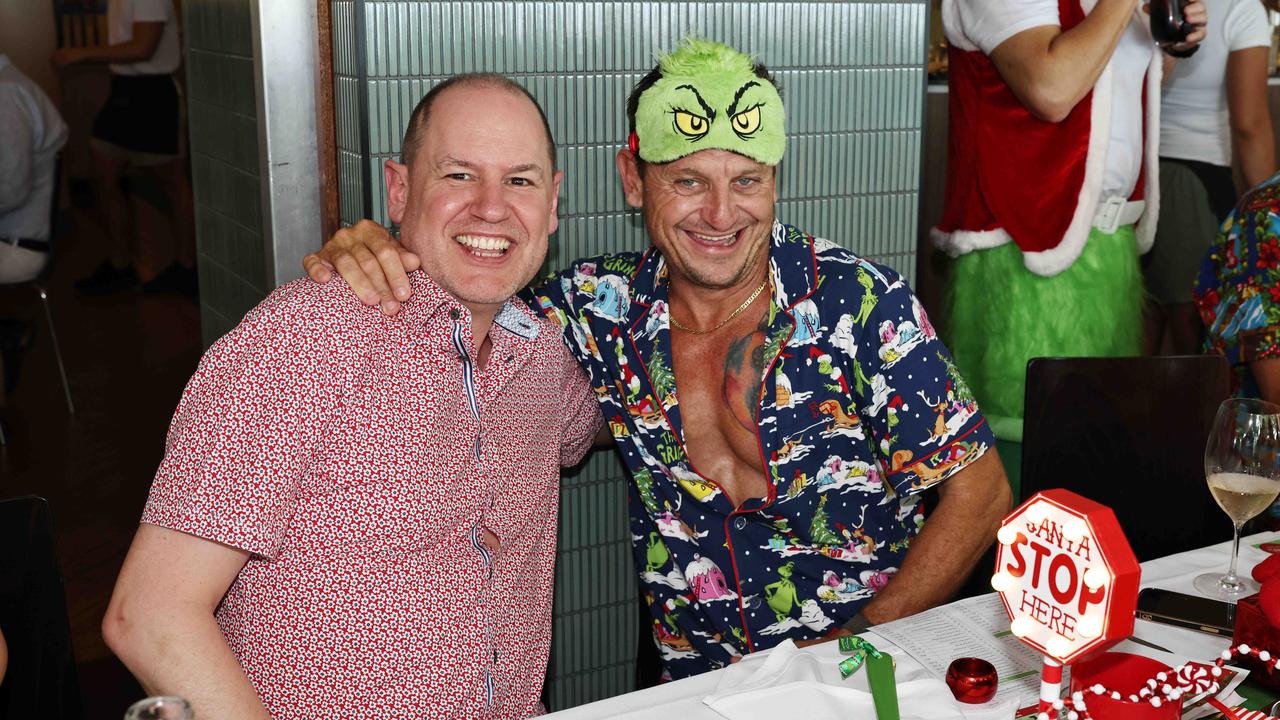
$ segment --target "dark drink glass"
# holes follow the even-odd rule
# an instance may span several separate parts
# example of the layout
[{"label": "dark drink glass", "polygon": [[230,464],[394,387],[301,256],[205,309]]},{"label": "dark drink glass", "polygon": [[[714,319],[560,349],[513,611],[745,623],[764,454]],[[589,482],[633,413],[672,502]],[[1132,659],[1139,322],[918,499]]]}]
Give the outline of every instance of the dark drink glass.
[{"label": "dark drink glass", "polygon": [[1182,43],[1193,30],[1192,24],[1186,22],[1183,11],[1184,0],[1150,0],[1150,24],[1153,37],[1159,45]]}]

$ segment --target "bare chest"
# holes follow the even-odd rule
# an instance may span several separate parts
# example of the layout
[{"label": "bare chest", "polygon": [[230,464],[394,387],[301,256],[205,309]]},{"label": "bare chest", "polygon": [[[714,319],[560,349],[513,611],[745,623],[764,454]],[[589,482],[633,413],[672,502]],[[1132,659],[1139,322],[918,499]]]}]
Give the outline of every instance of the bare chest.
[{"label": "bare chest", "polygon": [[717,483],[737,507],[747,498],[768,496],[768,484],[757,432],[762,373],[771,358],[764,358],[765,333],[748,321],[737,328],[726,327],[722,336],[696,336],[680,335],[673,337],[673,365],[678,391],[686,452],[696,471],[704,477]]}]

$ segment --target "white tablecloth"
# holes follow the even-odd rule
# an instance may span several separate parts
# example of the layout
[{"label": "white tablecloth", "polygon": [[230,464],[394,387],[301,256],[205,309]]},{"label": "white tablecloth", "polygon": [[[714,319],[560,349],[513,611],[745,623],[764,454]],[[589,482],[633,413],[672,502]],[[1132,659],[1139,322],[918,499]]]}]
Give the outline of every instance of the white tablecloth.
[{"label": "white tablecloth", "polygon": [[[661,718],[665,720],[723,720],[722,716],[703,704],[702,700],[713,693],[731,667],[558,712],[547,716],[556,720],[585,720],[601,718]],[[1203,572],[1226,570],[1230,558],[1231,542],[1221,544],[1142,563],[1142,586],[1163,588],[1196,595],[1192,583],[1194,577]],[[1229,640],[1171,626],[1137,620],[1134,635],[1188,658],[1209,660],[1228,647]],[[1246,576],[1252,567],[1266,557],[1266,553],[1253,546],[1280,537],[1278,533],[1262,533],[1241,539],[1239,572]],[[899,685],[928,678],[928,674],[916,661],[889,643],[881,648],[893,654],[897,663],[896,679]],[[841,658],[836,643],[830,642],[808,648],[833,665]],[[848,681],[853,687],[866,690],[865,673],[859,673]],[[1141,653],[1142,648],[1126,642],[1113,649]],[[757,661],[758,652],[749,658],[752,662]]]}]

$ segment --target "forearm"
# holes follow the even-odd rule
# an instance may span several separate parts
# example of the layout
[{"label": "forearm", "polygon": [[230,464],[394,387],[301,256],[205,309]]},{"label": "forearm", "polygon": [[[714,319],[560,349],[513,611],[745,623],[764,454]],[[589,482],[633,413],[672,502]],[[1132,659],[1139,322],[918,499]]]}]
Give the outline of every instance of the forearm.
[{"label": "forearm", "polygon": [[1079,24],[1067,31],[1046,27],[1032,29],[1014,36],[993,51],[992,58],[1000,74],[1024,106],[1039,118],[1051,122],[1060,122],[1090,92],[1105,69],[1133,13],[1134,0],[1100,0],[1094,10]]},{"label": "forearm", "polygon": [[269,720],[269,715],[230,649],[213,617],[192,612],[172,614],[162,613],[146,625],[109,636],[109,644],[150,695],[176,695],[189,700],[197,717],[203,720]]},{"label": "forearm", "polygon": [[[900,570],[882,591],[864,607],[863,614],[872,622],[878,624],[917,613],[945,602],[958,590],[992,542],[1001,520],[1008,510],[1011,496],[997,453],[992,449],[972,465],[943,484],[939,502],[912,543]],[[959,482],[963,473],[973,473]]]},{"label": "forearm", "polygon": [[1129,0],[1101,0],[1090,14],[1078,25],[1056,37],[1050,44],[1049,54],[1051,61],[1048,81],[1067,82],[1074,96],[1071,105],[1075,105],[1092,89],[1109,62],[1128,24],[1133,17],[1134,3]]},{"label": "forearm", "polygon": [[1240,170],[1246,187],[1252,187],[1259,184],[1276,173],[1275,139],[1268,119],[1267,124],[1248,127],[1232,128],[1232,143]]},{"label": "forearm", "polygon": [[135,39],[123,43],[111,45],[91,46],[83,48],[81,58],[82,62],[99,63],[129,63],[142,62],[150,59],[154,53],[154,46],[139,39]]}]

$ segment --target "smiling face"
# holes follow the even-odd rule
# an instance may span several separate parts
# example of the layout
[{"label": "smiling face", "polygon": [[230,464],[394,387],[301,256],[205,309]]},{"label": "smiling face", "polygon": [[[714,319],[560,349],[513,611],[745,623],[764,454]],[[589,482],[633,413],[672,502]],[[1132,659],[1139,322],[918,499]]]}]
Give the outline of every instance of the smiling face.
[{"label": "smiling face", "polygon": [[527,98],[495,84],[457,85],[441,93],[432,104],[422,141],[408,167],[388,160],[385,169],[390,219],[400,224],[402,244],[421,258],[423,268],[433,281],[476,313],[493,313],[533,278],[546,257],[548,235],[557,228],[556,207],[562,173],[555,172],[539,112]]},{"label": "smiling face", "polygon": [[746,284],[757,284],[763,276],[775,214],[775,168],[725,150],[703,150],[666,164],[648,164],[642,178],[637,169],[634,156],[627,150],[619,152],[618,163],[628,201],[642,210],[650,239],[661,252],[674,276],[706,289],[724,289]]}]

